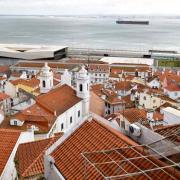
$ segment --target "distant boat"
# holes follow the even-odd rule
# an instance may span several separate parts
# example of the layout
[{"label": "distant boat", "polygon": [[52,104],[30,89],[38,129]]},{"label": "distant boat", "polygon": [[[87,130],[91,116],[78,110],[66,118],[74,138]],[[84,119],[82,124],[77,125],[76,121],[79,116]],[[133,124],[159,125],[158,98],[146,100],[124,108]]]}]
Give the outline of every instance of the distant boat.
[{"label": "distant boat", "polygon": [[134,20],[136,21],[132,20],[118,20],[117,19],[116,24],[128,24],[141,25],[149,25],[149,21],[144,21],[142,20],[143,21],[139,20],[141,21]]}]

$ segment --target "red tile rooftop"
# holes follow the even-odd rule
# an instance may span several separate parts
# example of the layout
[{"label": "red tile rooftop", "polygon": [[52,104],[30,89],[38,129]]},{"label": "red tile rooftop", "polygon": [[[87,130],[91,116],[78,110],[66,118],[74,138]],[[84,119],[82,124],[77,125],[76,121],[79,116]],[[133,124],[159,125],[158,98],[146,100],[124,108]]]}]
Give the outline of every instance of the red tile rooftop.
[{"label": "red tile rooftop", "polygon": [[160,81],[164,81],[166,78],[167,82],[173,82],[180,83],[180,76],[172,72],[166,71],[165,72],[161,73],[163,72],[158,72],[154,74],[157,75],[159,77]]},{"label": "red tile rooftop", "polygon": [[[129,146],[137,146],[137,144],[124,135],[108,126],[95,120],[91,121],[86,121],[74,132],[53,151],[50,155],[54,158],[55,162],[55,166],[63,176],[66,179],[76,179],[80,180],[83,179],[86,172],[86,179],[104,179],[102,175],[99,171],[104,172],[102,173],[106,176],[116,175],[125,173],[121,168],[120,172],[119,166],[121,166],[126,172],[131,173],[135,172],[140,169],[145,170],[151,169],[155,167],[160,167],[163,163],[157,159],[153,158],[146,159],[142,157],[144,155],[143,148],[137,148],[137,152],[131,149],[127,151],[120,150],[124,148],[129,149]],[[152,179],[176,179],[177,174],[174,175],[171,170],[171,175],[169,175],[170,170],[159,170],[155,172],[157,173],[150,172]],[[132,160],[131,159],[132,163],[128,162],[123,162],[117,166],[113,161],[118,161],[124,160],[124,156],[128,158],[134,158],[140,156],[141,158]],[[89,160],[94,163],[98,163],[96,168],[87,162],[85,170],[85,160],[82,154],[88,154],[85,152],[89,152],[88,156]],[[149,179],[147,173],[141,174],[132,178],[128,177],[124,179]],[[92,153],[98,151],[107,151],[111,152],[107,154],[105,153]],[[119,153],[113,151],[116,149],[119,149]],[[103,163],[105,162],[111,162],[109,163]],[[135,166],[131,164],[135,164]]]},{"label": "red tile rooftop", "polygon": [[124,72],[135,73],[136,71],[141,72],[148,72],[149,71],[149,67],[121,67],[113,66],[115,67],[111,67],[111,72],[114,73],[120,73]]},{"label": "red tile rooftop", "polygon": [[10,156],[18,140],[20,135],[20,131],[5,129],[0,129],[0,175],[1,175]]},{"label": "red tile rooftop", "polygon": [[175,83],[172,83],[168,84],[165,88],[166,90],[174,92],[175,91],[180,91],[180,85],[179,85]]},{"label": "red tile rooftop", "polygon": [[180,128],[180,124],[175,124],[173,125],[167,125],[160,128],[156,129],[156,132],[160,134],[165,137],[172,136],[170,135],[176,134],[179,138],[179,139],[177,139],[179,142],[180,144]]},{"label": "red tile rooftop", "polygon": [[10,98],[10,96],[4,93],[0,92],[0,101],[2,101],[6,99]]},{"label": "red tile rooftop", "polygon": [[103,72],[101,73],[106,72],[108,73],[110,69],[110,66],[107,64],[89,64],[88,69],[90,72]]},{"label": "red tile rooftop", "polygon": [[[110,128],[108,128],[100,123],[94,120],[90,122],[86,121],[67,139],[53,151],[51,155],[55,160],[55,164],[58,169],[63,175],[66,179],[84,179],[84,162],[81,153],[91,151],[95,151],[99,150],[106,149],[121,147],[126,147],[131,144],[135,145],[137,143],[135,143],[131,140],[122,134]],[[92,167],[89,167],[90,173],[87,179],[98,179],[102,177],[95,171],[94,172]],[[86,137],[87,138],[82,138],[82,137]]]},{"label": "red tile rooftop", "polygon": [[128,90],[132,89],[133,85],[132,87],[133,84],[129,81],[119,81],[121,82],[117,82],[115,85],[115,89],[116,91],[123,90],[130,91]]},{"label": "red tile rooftop", "polygon": [[46,139],[32,142],[20,144],[17,151],[15,159],[18,163],[16,167],[21,179],[26,178],[28,178],[44,174],[44,155],[45,151],[63,135],[63,133],[59,133],[56,137]]},{"label": "red tile rooftop", "polygon": [[15,86],[20,85],[20,84],[26,86],[28,86],[34,88],[39,86],[40,80],[35,78],[33,78],[29,80],[20,79],[14,80],[9,81]]},{"label": "red tile rooftop", "polygon": [[[129,108],[130,109],[125,109],[125,110],[120,112],[120,114],[126,118],[130,123],[134,123],[143,120],[141,121],[147,120],[147,111],[145,109]],[[154,112],[153,113],[153,119],[158,121],[162,121],[163,119],[163,115],[156,111]]]},{"label": "red tile rooftop", "polygon": [[9,66],[3,65],[5,66],[0,66],[0,73],[7,73],[9,70]]},{"label": "red tile rooftop", "polygon": [[56,114],[57,116],[63,113],[67,110],[74,106],[75,104],[79,103],[82,99],[76,96],[76,92],[74,89],[67,85],[63,85],[59,87],[50,91],[49,93],[38,96],[36,99],[37,104],[39,104],[39,105],[53,114],[56,112]]}]

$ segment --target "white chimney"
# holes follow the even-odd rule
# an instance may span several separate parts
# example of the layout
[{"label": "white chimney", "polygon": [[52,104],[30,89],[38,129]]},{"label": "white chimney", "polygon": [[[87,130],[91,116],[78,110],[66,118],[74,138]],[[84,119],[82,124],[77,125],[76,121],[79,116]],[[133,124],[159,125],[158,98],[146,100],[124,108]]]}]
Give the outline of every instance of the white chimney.
[{"label": "white chimney", "polygon": [[27,75],[26,71],[23,71],[20,77],[22,79],[26,80],[27,79]]},{"label": "white chimney", "polygon": [[178,76],[180,76],[180,70],[178,70],[177,73]]},{"label": "white chimney", "polygon": [[153,111],[147,111],[147,115],[146,116],[148,120],[153,120]]}]

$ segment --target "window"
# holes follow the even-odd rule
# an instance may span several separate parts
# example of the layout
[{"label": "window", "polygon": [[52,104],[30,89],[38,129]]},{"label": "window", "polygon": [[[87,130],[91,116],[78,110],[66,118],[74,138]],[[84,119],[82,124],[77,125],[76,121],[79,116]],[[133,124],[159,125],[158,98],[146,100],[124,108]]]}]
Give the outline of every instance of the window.
[{"label": "window", "polygon": [[156,103],[156,100],[153,100],[153,103]]},{"label": "window", "polygon": [[105,73],[104,76],[105,78]]},{"label": "window", "polygon": [[62,122],[61,127],[61,132],[64,128],[64,124]]},{"label": "window", "polygon": [[44,79],[42,83],[44,88],[45,86],[46,88],[46,83]]},{"label": "window", "polygon": [[78,117],[80,117],[80,109],[78,112]]},{"label": "window", "polygon": [[70,124],[72,124],[72,115],[70,118]]},{"label": "window", "polygon": [[101,74],[98,75],[101,77]]},{"label": "window", "polygon": [[17,126],[17,121],[14,121],[14,125]]},{"label": "window", "polygon": [[97,74],[94,75],[97,76]]},{"label": "window", "polygon": [[108,110],[108,114],[110,114],[110,110]]},{"label": "window", "polygon": [[89,87],[87,83],[87,90],[89,90]]},{"label": "window", "polygon": [[83,85],[81,83],[79,86],[79,89],[82,93],[83,89]]},{"label": "window", "polygon": [[143,99],[146,100],[146,96],[145,95]]},{"label": "window", "polygon": [[121,121],[121,128],[125,129],[125,121]]}]

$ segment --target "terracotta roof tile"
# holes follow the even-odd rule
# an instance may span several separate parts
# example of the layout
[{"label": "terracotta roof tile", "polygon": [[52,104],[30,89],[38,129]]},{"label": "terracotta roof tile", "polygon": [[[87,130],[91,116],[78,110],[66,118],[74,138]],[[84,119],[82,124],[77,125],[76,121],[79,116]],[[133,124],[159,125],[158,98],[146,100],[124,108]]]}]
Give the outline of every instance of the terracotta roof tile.
[{"label": "terracotta roof tile", "polygon": [[12,83],[12,84],[16,86],[20,84],[23,85],[28,86],[34,88],[39,86],[40,81],[38,79],[34,78],[33,78],[29,80],[20,79],[14,80],[9,81]]},{"label": "terracotta roof tile", "polygon": [[0,129],[0,176],[1,174],[2,173],[5,166],[18,140],[20,135],[20,131],[11,130],[7,129]]},{"label": "terracotta roof tile", "polygon": [[[129,108],[130,109],[125,109],[125,110],[120,112],[120,114],[126,118],[130,123],[134,123],[143,120],[141,121],[147,120],[147,111],[145,109]],[[162,121],[163,119],[163,114],[158,113],[160,112],[154,111],[153,114],[153,119],[158,121]]]},{"label": "terracotta roof tile", "polygon": [[117,96],[111,95],[113,96],[109,96],[104,100],[106,101],[110,104],[125,104],[125,101],[124,101]]},{"label": "terracotta roof tile", "polygon": [[111,68],[111,72],[114,73],[119,73],[126,72],[135,73],[136,71],[141,72],[145,72],[149,71],[149,67],[148,66],[146,67],[119,67],[121,66],[117,67],[119,66],[113,66],[112,64]]},{"label": "terracotta roof tile", "polygon": [[[98,163],[106,162],[114,160],[118,161],[123,160],[122,154],[128,158],[138,157],[137,152],[130,149],[127,151],[121,151],[121,148],[130,146],[137,145],[137,144],[116,130],[112,129],[107,125],[101,123],[95,120],[87,121],[82,124],[77,130],[53,151],[50,155],[54,158],[56,167],[65,178],[70,180],[73,179],[77,179],[79,180],[84,179],[85,166],[84,165],[84,160],[81,153],[90,152],[89,157],[93,163],[97,162]],[[111,163],[106,163],[104,164],[99,164],[98,168],[104,172],[105,176],[110,176],[115,173],[119,174],[123,174],[123,172],[118,171],[117,164]],[[154,158],[150,159],[155,163],[151,163],[146,159],[135,159],[133,163],[141,169],[145,169],[147,170],[155,166],[153,164],[163,165],[160,161]],[[87,162],[86,169],[86,179],[103,179],[102,175],[91,165]],[[157,179],[160,175],[162,179],[171,179],[171,176],[167,175],[166,171],[159,170],[158,175],[155,173],[151,174],[152,179]],[[136,167],[131,165],[131,164],[126,162],[121,164],[125,170],[131,173],[137,171]],[[109,153],[107,158],[104,153],[99,153],[95,154],[94,151],[110,150],[113,149],[120,149],[120,153]],[[134,179],[147,179],[147,176],[141,175],[136,176],[138,177]],[[143,155],[143,149],[137,151]],[[87,138],[81,138],[85,136]]]},{"label": "terracotta roof tile", "polygon": [[[65,178],[70,179],[83,179],[84,177],[84,162],[81,153],[89,151],[94,151],[98,150],[114,148],[119,147],[124,147],[128,146],[128,143],[123,140],[100,124],[94,120],[90,122],[87,121],[80,127],[62,144],[51,154],[52,156],[55,160],[55,165],[64,176]],[[101,178],[101,176],[95,171],[90,167],[88,167],[91,173],[87,176],[91,178],[89,179]],[[86,137],[87,138],[82,138],[82,137]]]},{"label": "terracotta roof tile", "polygon": [[180,85],[179,85],[175,83],[172,83],[168,84],[165,88],[166,90],[171,91],[180,91]]},{"label": "terracotta roof tile", "polygon": [[24,122],[23,127],[24,125],[24,129],[27,129],[29,125],[34,125],[39,128],[39,132],[48,132],[50,128],[51,128],[54,123],[54,122],[56,119],[56,117],[45,109],[40,106],[36,104],[35,104],[30,107],[24,110],[10,118],[13,119],[17,119]]},{"label": "terracotta roof tile", "polygon": [[124,90],[128,91],[129,90],[133,88],[131,87],[133,87],[131,82],[129,81],[119,81],[121,82],[117,82],[115,85],[115,90],[119,91],[120,90]]},{"label": "terracotta roof tile", "polygon": [[10,98],[10,96],[4,93],[0,92],[0,101],[2,101],[6,99]]},{"label": "terracotta roof tile", "polygon": [[63,134],[64,133],[59,133],[58,136],[51,138],[37,141],[21,144],[19,146],[16,154],[15,161],[17,161],[18,162],[16,167],[18,172],[20,176],[20,178],[31,178],[29,177],[34,176],[45,173],[44,172],[44,154],[46,149],[48,148],[60,138]]},{"label": "terracotta roof tile", "polygon": [[5,73],[9,71],[9,66],[3,65],[5,66],[0,66],[0,73]]},{"label": "terracotta roof tile", "polygon": [[63,113],[70,108],[81,101],[82,99],[76,96],[76,91],[69,86],[65,84],[57,88],[50,91],[49,93],[38,96],[36,99],[37,104],[38,104],[42,107],[48,110],[52,113],[53,113],[54,115],[55,111],[57,116]]},{"label": "terracotta roof tile", "polygon": [[88,69],[90,72],[100,72],[104,73],[104,72],[108,73],[110,69],[110,68],[109,64],[89,64]]},{"label": "terracotta roof tile", "polygon": [[179,142],[180,145],[180,124],[173,124],[175,125],[170,125],[164,126],[155,130],[155,132],[156,132],[165,137],[167,137],[175,134],[177,135],[176,138],[173,139],[173,141],[175,141]]}]

